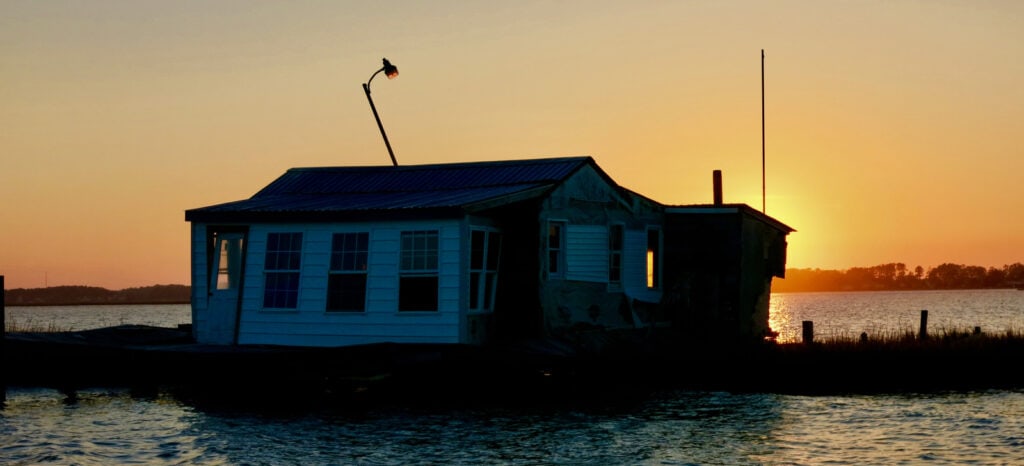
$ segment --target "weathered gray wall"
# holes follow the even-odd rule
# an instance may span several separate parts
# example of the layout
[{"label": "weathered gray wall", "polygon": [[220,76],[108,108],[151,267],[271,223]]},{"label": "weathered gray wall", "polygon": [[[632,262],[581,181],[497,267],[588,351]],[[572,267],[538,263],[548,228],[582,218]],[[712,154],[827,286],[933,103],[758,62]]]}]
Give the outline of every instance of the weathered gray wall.
[{"label": "weathered gray wall", "polygon": [[[575,270],[571,266],[564,277],[548,277],[548,261],[546,245],[548,221],[565,221],[568,231],[576,231],[577,237],[567,236],[566,255],[574,248],[588,248],[593,258],[597,258],[594,239],[602,228],[607,236],[607,226],[616,223],[624,225],[627,235],[645,234],[649,225],[660,227],[661,213],[657,205],[618,190],[590,167],[586,167],[557,188],[541,203],[536,234],[541,244],[537,251],[539,296],[546,334],[558,334],[573,328],[601,327],[606,328],[622,328],[633,327],[635,322],[625,303],[627,290],[637,290],[636,283],[646,283],[646,275],[639,277],[626,271],[647,270],[636,262],[646,262],[646,249],[639,250],[635,247],[623,250],[623,286],[610,288],[607,278],[607,262],[603,266],[592,262]],[[660,300],[660,290],[647,290],[645,285],[642,291],[633,294],[644,294],[643,298]],[[606,261],[608,253],[606,235],[603,248]],[[585,238],[590,241],[585,245],[573,241]],[[625,242],[636,246],[637,241]],[[575,226],[596,228],[571,228]]]}]

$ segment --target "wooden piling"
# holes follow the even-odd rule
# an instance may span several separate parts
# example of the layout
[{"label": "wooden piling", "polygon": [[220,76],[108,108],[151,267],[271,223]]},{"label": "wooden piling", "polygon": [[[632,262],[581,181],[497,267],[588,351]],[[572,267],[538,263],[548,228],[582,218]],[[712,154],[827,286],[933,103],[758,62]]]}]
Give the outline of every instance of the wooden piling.
[{"label": "wooden piling", "polygon": [[3,355],[2,351],[3,345],[5,341],[6,335],[5,308],[4,303],[5,297],[4,280],[4,276],[0,274],[0,355]]},{"label": "wooden piling", "polygon": [[813,321],[802,321],[802,336],[804,344],[809,344],[813,343],[814,334],[813,327]]},{"label": "wooden piling", "polygon": [[7,360],[6,349],[6,339],[5,300],[5,291],[4,276],[0,274],[0,409],[6,401],[6,368],[2,367]]},{"label": "wooden piling", "polygon": [[920,320],[919,339],[923,340],[928,338],[927,330],[928,310],[921,310]]}]

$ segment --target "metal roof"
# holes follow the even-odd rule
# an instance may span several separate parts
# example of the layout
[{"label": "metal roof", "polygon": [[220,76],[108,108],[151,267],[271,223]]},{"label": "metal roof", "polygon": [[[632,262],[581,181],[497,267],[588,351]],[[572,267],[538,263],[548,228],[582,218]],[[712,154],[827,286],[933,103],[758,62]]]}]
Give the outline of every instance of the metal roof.
[{"label": "metal roof", "polygon": [[562,182],[584,165],[592,165],[605,177],[591,157],[576,157],[448,164],[396,166],[292,168],[249,199],[194,209],[186,211],[186,221],[240,221],[257,219],[274,220],[296,220],[378,212],[413,211],[424,213],[424,210],[454,212],[466,210],[474,204],[489,203],[505,198],[512,200],[522,199],[524,195],[535,195]]},{"label": "metal roof", "polygon": [[796,232],[795,229],[768,215],[745,204],[697,204],[693,205],[683,205],[665,206],[665,214],[699,214],[703,215],[716,214],[736,214],[743,213],[772,226],[777,229],[786,233]]}]

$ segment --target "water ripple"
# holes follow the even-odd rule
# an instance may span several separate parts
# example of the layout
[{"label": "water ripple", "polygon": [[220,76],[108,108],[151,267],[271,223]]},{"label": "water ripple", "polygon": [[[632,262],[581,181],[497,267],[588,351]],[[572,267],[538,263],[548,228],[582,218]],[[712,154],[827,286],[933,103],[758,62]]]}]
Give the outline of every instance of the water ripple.
[{"label": "water ripple", "polygon": [[10,389],[6,407],[0,411],[0,464],[304,464],[323,465],[532,464],[629,465],[747,464],[815,465],[820,464],[1024,464],[1024,391],[838,396],[825,397],[714,392],[667,391],[632,399],[616,399],[512,408],[495,406],[390,406],[310,408],[268,411],[256,407],[227,410],[193,406],[165,394],[141,398],[126,391],[80,391],[73,398],[52,390]]}]

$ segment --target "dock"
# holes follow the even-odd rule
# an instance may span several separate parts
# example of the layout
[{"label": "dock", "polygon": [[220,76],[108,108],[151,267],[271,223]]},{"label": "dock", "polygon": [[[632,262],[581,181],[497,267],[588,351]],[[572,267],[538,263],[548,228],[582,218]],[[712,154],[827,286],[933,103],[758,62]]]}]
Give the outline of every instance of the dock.
[{"label": "dock", "polygon": [[3,366],[8,386],[41,386],[65,390],[109,386],[174,389],[223,398],[250,396],[269,400],[283,393],[309,399],[359,400],[374,399],[434,399],[467,400],[473,397],[503,397],[508,400],[553,399],[634,390],[679,389],[818,394],[897,392],[925,392],[939,390],[1016,389],[1024,387],[1024,372],[1015,369],[1024,355],[1024,338],[998,338],[982,341],[983,336],[964,336],[962,341],[945,342],[933,337],[922,345],[820,344],[772,344],[711,347],[679,341],[678,335],[596,332],[571,341],[543,340],[491,346],[410,344],[379,344],[326,348],[194,344],[188,330],[128,325],[75,332],[7,334]]}]

